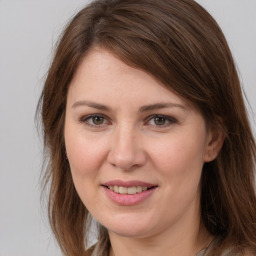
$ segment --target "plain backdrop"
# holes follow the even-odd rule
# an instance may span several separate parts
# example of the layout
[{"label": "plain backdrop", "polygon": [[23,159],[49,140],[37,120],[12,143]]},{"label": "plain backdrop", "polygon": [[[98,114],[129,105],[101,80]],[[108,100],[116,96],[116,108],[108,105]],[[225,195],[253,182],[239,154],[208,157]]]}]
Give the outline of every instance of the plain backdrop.
[{"label": "plain backdrop", "polygon": [[[54,45],[63,27],[72,15],[84,6],[89,1],[83,0],[0,0],[0,144],[0,256],[57,256],[61,254],[52,236],[48,223],[45,205],[40,203],[40,186],[39,179],[40,175],[42,146],[35,127],[34,117],[38,99],[52,54]],[[243,86],[251,106],[249,113],[252,120],[256,107],[256,17],[255,13],[256,7],[256,0],[198,0],[216,19],[226,35],[238,67]]]}]

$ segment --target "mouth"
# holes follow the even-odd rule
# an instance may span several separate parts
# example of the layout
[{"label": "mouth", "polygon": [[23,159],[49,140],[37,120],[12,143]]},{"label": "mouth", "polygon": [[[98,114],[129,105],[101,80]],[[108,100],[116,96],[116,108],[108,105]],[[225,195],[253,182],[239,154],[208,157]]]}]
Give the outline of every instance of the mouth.
[{"label": "mouth", "polygon": [[112,180],[101,185],[104,189],[108,198],[112,200],[111,201],[120,206],[131,206],[140,204],[148,198],[152,196],[158,187],[158,185],[148,183],[140,181],[128,181],[116,180]]},{"label": "mouth", "polygon": [[103,186],[112,191],[116,193],[121,194],[132,195],[144,192],[145,191],[147,191],[157,187],[158,186],[148,186],[150,187],[144,186],[134,186],[128,187],[120,186],[116,185],[108,186],[103,185]]}]

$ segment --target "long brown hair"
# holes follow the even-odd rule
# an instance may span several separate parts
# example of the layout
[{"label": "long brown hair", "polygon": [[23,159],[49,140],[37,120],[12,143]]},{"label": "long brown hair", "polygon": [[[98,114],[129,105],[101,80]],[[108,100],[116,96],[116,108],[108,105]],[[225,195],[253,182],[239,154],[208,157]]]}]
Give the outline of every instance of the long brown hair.
[{"label": "long brown hair", "polygon": [[[255,143],[246,112],[239,80],[232,56],[222,31],[210,14],[193,0],[99,0],[91,3],[77,14],[67,26],[60,40],[46,80],[40,100],[38,109],[41,113],[44,133],[44,144],[48,160],[47,169],[45,173],[45,183],[50,182],[49,205],[49,216],[52,229],[59,244],[64,254],[70,256],[88,255],[85,250],[90,224],[88,211],[81,201],[74,187],[65,151],[64,135],[63,134],[67,93],[69,85],[80,62],[93,45],[97,45],[108,50],[129,65],[143,70],[151,74],[162,83],[199,108],[207,123],[221,127],[225,133],[226,137],[222,148],[217,158],[213,161],[204,165],[202,175],[201,208],[201,219],[208,231],[214,236],[220,237],[220,243],[214,254],[219,256],[223,250],[232,245],[241,253],[245,247],[256,253],[256,202],[254,178],[255,154]],[[103,228],[99,234],[99,239],[107,239],[107,234]]]}]

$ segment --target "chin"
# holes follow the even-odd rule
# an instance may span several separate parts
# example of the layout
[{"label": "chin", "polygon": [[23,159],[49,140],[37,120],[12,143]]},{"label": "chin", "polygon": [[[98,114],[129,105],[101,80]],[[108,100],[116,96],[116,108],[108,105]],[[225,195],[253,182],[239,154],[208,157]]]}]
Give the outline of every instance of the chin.
[{"label": "chin", "polygon": [[138,223],[138,221],[132,221],[131,218],[128,222],[126,218],[126,220],[122,220],[121,222],[117,221],[110,223],[106,223],[106,225],[104,225],[108,230],[111,234],[111,232],[119,236],[126,237],[142,238],[146,236],[150,233],[150,227],[148,223]]},{"label": "chin", "polygon": [[125,228],[118,227],[120,228],[112,229],[108,229],[109,232],[122,237],[133,238],[145,238],[143,237],[148,236],[148,232],[144,229],[140,229],[134,230],[131,227]]},{"label": "chin", "polygon": [[130,237],[139,238],[148,237],[150,234],[157,233],[157,230],[160,228],[159,223],[161,221],[155,211],[150,210],[146,211],[145,209],[135,209],[128,207],[124,209],[120,210],[113,209],[109,210],[105,209],[104,213],[98,209],[91,212],[91,213],[97,221],[99,223],[105,227],[110,233],[124,237]]}]

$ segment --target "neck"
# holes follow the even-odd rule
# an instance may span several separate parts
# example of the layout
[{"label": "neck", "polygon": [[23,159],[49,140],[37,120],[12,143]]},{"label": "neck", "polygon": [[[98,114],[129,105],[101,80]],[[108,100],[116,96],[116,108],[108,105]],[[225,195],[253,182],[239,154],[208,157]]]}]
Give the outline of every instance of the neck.
[{"label": "neck", "polygon": [[202,224],[199,224],[199,228],[195,231],[196,230],[188,230],[184,234],[179,233],[167,234],[162,233],[151,237],[141,238],[137,238],[123,237],[111,232],[109,234],[111,245],[109,256],[129,256],[131,255],[136,256],[142,255],[153,256],[157,256],[161,255],[165,256],[188,256],[195,255],[201,250],[205,248],[209,245],[213,238]]}]

